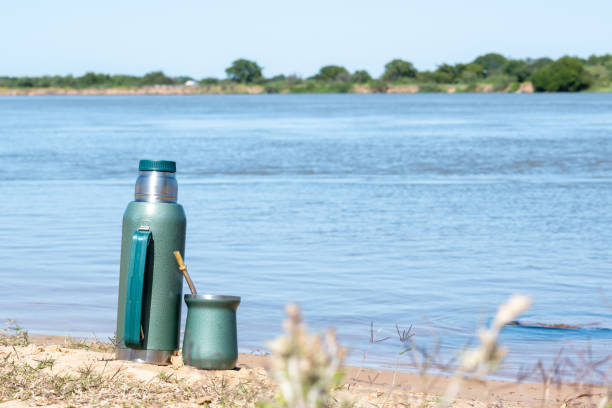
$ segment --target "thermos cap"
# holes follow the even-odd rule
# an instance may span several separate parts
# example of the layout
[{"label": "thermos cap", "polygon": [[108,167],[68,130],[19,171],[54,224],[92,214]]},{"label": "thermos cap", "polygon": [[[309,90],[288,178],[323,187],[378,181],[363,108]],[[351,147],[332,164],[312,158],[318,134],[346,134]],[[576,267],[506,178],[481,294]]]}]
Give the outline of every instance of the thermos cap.
[{"label": "thermos cap", "polygon": [[172,173],[176,172],[176,162],[172,161],[160,160],[140,160],[139,165],[139,171],[151,171],[172,172]]}]

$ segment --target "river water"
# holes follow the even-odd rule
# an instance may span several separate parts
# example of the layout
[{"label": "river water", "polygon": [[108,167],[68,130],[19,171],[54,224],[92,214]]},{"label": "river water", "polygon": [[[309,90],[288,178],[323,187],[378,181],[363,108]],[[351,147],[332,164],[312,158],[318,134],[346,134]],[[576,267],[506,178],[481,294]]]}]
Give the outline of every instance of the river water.
[{"label": "river water", "polygon": [[[238,314],[241,351],[265,350],[266,342],[281,332],[284,303],[299,302],[311,329],[336,328],[343,344],[350,348],[349,363],[360,364],[367,350],[366,366],[393,367],[402,348],[396,330],[413,326],[414,341],[447,362],[467,343],[476,344],[475,328],[488,323],[498,304],[515,292],[533,297],[533,307],[520,319],[527,323],[584,325],[580,330],[507,327],[501,337],[510,352],[501,372],[506,378],[542,359],[549,366],[563,347],[562,358],[596,360],[612,353],[612,120],[612,94],[541,95],[411,95],[116,96],[0,97],[0,159],[2,163],[0,229],[0,319],[15,319],[32,333],[106,337],[114,334],[122,212],[132,197],[139,158],[177,160],[180,200],[188,216],[186,263],[201,292],[243,296]],[[411,352],[400,357],[400,369],[411,370]],[[375,339],[389,339],[369,345],[372,327]]]}]

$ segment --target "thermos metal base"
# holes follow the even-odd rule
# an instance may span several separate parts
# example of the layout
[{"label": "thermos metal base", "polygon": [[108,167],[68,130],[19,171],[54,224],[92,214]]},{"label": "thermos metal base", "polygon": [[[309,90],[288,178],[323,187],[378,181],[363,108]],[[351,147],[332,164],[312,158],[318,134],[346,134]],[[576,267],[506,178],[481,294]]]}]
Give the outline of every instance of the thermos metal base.
[{"label": "thermos metal base", "polygon": [[157,350],[143,349],[145,350],[126,348],[116,348],[116,360],[124,360],[142,363],[161,365],[169,365],[171,358],[175,353],[173,350]]}]

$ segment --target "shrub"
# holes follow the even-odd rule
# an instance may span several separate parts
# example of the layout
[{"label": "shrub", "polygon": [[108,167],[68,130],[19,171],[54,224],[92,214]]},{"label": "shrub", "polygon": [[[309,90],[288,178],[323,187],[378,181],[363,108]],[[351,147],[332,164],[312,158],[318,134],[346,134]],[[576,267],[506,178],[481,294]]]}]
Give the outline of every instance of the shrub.
[{"label": "shrub", "polygon": [[288,78],[283,74],[278,74],[280,75],[276,75],[268,79],[268,81],[284,81]]},{"label": "shrub", "polygon": [[518,91],[520,87],[520,84],[516,82],[513,82],[509,88],[507,90],[508,93],[513,93]]},{"label": "shrub", "polygon": [[[106,74],[97,74],[93,72],[88,72],[80,77],[76,77],[76,86],[79,88],[87,88],[96,87],[109,86],[111,82],[111,76]],[[165,77],[160,71],[161,76]]]},{"label": "shrub", "polygon": [[127,86],[136,87],[140,85],[141,79],[141,78],[135,76],[125,75],[114,75],[112,78],[112,85],[115,86]]},{"label": "shrub", "polygon": [[22,87],[29,88],[34,86],[34,79],[30,77],[22,77],[17,80],[17,85],[18,87]]},{"label": "shrub", "polygon": [[556,61],[550,65],[536,71],[532,76],[532,80],[535,90],[539,92],[577,92],[586,89],[591,85],[592,81],[591,77],[585,69],[581,60],[573,57],[565,56]]},{"label": "shrub", "polygon": [[289,91],[292,93],[314,93],[316,90],[316,86],[314,82],[312,81],[304,81],[306,82],[298,83],[291,85]]},{"label": "shrub", "polygon": [[438,77],[438,82],[447,81],[447,83],[451,83],[456,81],[460,75],[462,70],[463,64],[452,65],[444,63],[444,64],[439,65],[435,72]]},{"label": "shrub", "polygon": [[178,76],[173,78],[176,83],[180,84],[184,84],[189,81],[195,81],[193,77],[182,75]]},{"label": "shrub", "polygon": [[421,84],[420,83],[418,92],[421,93],[436,93],[443,92],[445,91],[443,87],[437,84],[433,83],[424,83],[426,84]]},{"label": "shrub", "polygon": [[468,93],[476,92],[477,88],[477,84],[475,83],[471,83],[462,91]]},{"label": "shrub", "polygon": [[529,65],[525,61],[521,60],[508,60],[503,68],[503,72],[512,77],[516,78],[516,81],[523,82],[529,77],[531,73]]},{"label": "shrub", "polygon": [[432,72],[430,71],[426,71],[419,73],[418,78],[421,81],[425,82],[444,83],[452,83],[454,79],[453,75],[451,73],[438,70]]},{"label": "shrub", "polygon": [[599,56],[597,56],[593,54],[587,59],[586,63],[589,65],[600,65],[598,64],[605,65],[609,63],[612,63],[612,54],[607,54]]},{"label": "shrub", "polygon": [[295,74],[290,74],[286,79],[288,84],[290,85],[299,84],[303,82],[303,81],[304,80]]},{"label": "shrub", "polygon": [[277,82],[272,82],[264,85],[264,92],[269,94],[273,94],[278,93],[282,90],[283,86]]},{"label": "shrub", "polygon": [[328,65],[321,68],[317,74],[311,78],[321,81],[330,82],[339,81],[346,82],[350,79],[350,75],[347,69],[341,66],[333,65]]},{"label": "shrub", "polygon": [[363,84],[368,82],[372,80],[372,78],[369,73],[365,70],[356,70],[351,76],[351,82],[356,83]]},{"label": "shrub", "polygon": [[504,91],[510,87],[512,85],[513,81],[512,79],[505,75],[498,75],[493,80],[492,78],[490,83],[493,87],[493,92],[500,92]]},{"label": "shrub", "polygon": [[211,77],[207,77],[200,80],[199,83],[201,85],[216,85],[219,83],[219,79]]},{"label": "shrub", "polygon": [[482,66],[478,64],[471,63],[469,64],[456,64],[457,79],[460,81],[465,81],[469,82],[486,77],[486,75]]},{"label": "shrub", "polygon": [[323,90],[325,91],[323,92],[334,93],[347,93],[351,91],[352,89],[352,84],[350,83],[338,82],[340,83],[335,83],[331,84]]},{"label": "shrub", "polygon": [[552,64],[555,61],[550,58],[546,57],[545,57],[534,59],[528,58],[526,61],[532,70],[534,71]]},{"label": "shrub", "polygon": [[168,77],[161,71],[155,71],[146,74],[141,80],[141,85],[172,85],[176,83],[174,79]]},{"label": "shrub", "polygon": [[584,67],[595,83],[598,82],[612,80],[612,71],[608,69],[602,65],[588,65]]},{"label": "shrub", "polygon": [[388,89],[388,85],[385,81],[381,80],[373,80],[368,83],[370,89],[375,93],[386,93]]}]

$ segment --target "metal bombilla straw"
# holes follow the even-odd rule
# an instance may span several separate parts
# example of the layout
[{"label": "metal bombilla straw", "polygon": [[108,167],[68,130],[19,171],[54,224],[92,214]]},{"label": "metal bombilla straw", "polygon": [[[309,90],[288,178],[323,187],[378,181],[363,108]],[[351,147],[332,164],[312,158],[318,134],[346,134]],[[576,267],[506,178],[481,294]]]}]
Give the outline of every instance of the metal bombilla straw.
[{"label": "metal bombilla straw", "polygon": [[196,296],[197,292],[192,280],[191,280],[190,276],[187,271],[187,268],[183,261],[182,257],[179,251],[174,251],[173,253],[176,259],[179,266],[179,268],[182,272],[186,280],[192,294]]},{"label": "metal bombilla straw", "polygon": [[183,339],[182,356],[184,364],[201,369],[218,370],[227,370],[234,369],[238,358],[236,310],[240,302],[240,297],[232,296],[198,295],[179,251],[172,252],[193,294],[185,294],[184,298],[187,308],[187,315]]}]

